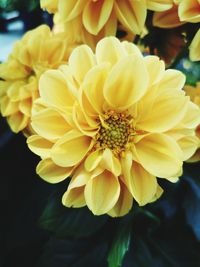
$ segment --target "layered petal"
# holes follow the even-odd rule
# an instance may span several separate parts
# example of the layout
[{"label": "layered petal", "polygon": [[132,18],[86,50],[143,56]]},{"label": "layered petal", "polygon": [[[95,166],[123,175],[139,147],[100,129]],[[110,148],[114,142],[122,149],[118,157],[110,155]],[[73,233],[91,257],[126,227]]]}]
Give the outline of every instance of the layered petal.
[{"label": "layered petal", "polygon": [[106,213],[113,208],[117,201],[119,197],[120,193],[120,185],[118,179],[110,172],[106,170],[100,174],[94,177],[87,182],[85,189],[85,198],[88,208],[96,215],[100,215]]}]

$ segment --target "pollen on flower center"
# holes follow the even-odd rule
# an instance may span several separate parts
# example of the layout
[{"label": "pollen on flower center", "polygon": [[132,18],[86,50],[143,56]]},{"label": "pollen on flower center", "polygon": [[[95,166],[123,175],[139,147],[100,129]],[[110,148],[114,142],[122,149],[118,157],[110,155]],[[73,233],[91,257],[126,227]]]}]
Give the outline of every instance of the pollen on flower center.
[{"label": "pollen on flower center", "polygon": [[109,111],[102,116],[104,117],[100,117],[100,128],[95,138],[97,142],[97,146],[99,146],[103,148],[108,148],[112,149],[115,154],[117,154],[125,150],[126,145],[128,142],[130,137],[134,132],[134,131],[131,125],[132,120],[132,116],[122,113],[116,113],[113,111]]}]

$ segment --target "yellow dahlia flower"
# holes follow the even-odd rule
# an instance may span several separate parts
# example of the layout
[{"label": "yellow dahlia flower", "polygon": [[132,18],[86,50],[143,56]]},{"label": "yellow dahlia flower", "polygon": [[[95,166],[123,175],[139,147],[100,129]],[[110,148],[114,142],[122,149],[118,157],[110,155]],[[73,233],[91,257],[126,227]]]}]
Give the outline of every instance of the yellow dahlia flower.
[{"label": "yellow dahlia flower", "polygon": [[37,173],[45,180],[51,183],[57,183],[71,175],[70,184],[62,199],[63,204],[68,207],[82,207],[86,205],[94,214],[98,215],[107,213],[111,216],[122,216],[130,210],[134,199],[142,206],[157,199],[163,192],[157,181],[157,177],[175,182],[182,172],[182,163],[194,153],[197,147],[194,129],[200,122],[200,112],[198,107],[189,100],[182,89],[185,81],[184,75],[176,70],[165,70],[164,63],[155,56],[143,57],[138,48],[133,44],[126,41],[121,43],[116,37],[105,37],[97,45],[95,54],[86,44],[75,48],[69,58],[68,65],[61,66],[58,70],[49,70],[42,75],[39,84],[40,97],[35,103],[35,110],[32,119],[32,126],[36,133],[27,139],[28,147],[42,158],[37,167]]},{"label": "yellow dahlia flower", "polygon": [[[200,82],[198,82],[196,86],[196,87],[191,86],[187,85],[184,88],[185,91],[188,96],[190,96],[191,101],[200,107]],[[200,160],[200,123],[196,129],[196,135],[198,139],[198,148],[195,153],[188,161],[191,162],[196,162]]]},{"label": "yellow dahlia flower", "polygon": [[40,76],[45,70],[57,68],[60,65],[67,62],[68,57],[71,50],[71,47],[61,33],[57,35],[52,34],[48,26],[42,25],[34,30],[27,32],[21,40],[16,43],[11,54],[6,62],[0,64],[0,88],[0,107],[2,115],[6,117],[11,128],[16,133],[29,127],[30,118],[33,101],[39,96],[38,87],[38,80]]},{"label": "yellow dahlia flower", "polygon": [[196,34],[192,41],[192,42],[189,49],[190,49],[190,53],[189,55],[191,60],[194,61],[200,61],[200,29],[199,29]]},{"label": "yellow dahlia flower", "polygon": [[[163,11],[171,8],[174,0],[108,0],[95,0],[97,1],[89,0],[58,0],[57,9],[62,22],[65,23],[66,31],[70,32],[71,38],[75,39],[76,42],[82,43],[86,43],[93,47],[96,42],[105,36],[116,35],[118,24],[119,23],[129,32],[133,34],[141,34],[144,26],[148,9],[156,11]],[[52,11],[54,7],[53,0],[45,1],[41,0],[41,6],[48,9],[48,5],[50,5],[50,11]]]},{"label": "yellow dahlia flower", "polygon": [[187,22],[195,23],[200,22],[200,0],[173,0],[174,3],[172,8],[167,10],[163,12],[155,12],[154,16],[153,17],[153,25],[157,27],[164,28],[173,28],[181,25]]}]

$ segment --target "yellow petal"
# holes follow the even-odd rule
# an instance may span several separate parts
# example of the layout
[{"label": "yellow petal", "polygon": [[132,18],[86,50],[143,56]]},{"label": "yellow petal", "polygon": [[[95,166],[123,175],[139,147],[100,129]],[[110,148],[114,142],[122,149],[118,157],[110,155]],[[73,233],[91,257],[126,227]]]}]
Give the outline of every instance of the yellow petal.
[{"label": "yellow petal", "polygon": [[132,165],[131,172],[129,186],[131,186],[129,189],[132,194],[134,198],[138,203],[141,206],[146,204],[150,202],[154,196],[157,190],[157,182],[156,177],[148,172],[139,164],[135,162],[134,161]]},{"label": "yellow petal", "polygon": [[170,9],[173,5],[173,0],[147,0],[147,7],[149,10],[156,11],[164,11]]},{"label": "yellow petal", "polygon": [[86,156],[87,152],[91,149],[92,145],[91,138],[83,135],[75,130],[71,130],[71,131],[67,133],[59,140],[58,140],[52,148],[51,153],[51,157],[54,162],[58,165],[62,167],[69,167],[73,166],[77,164]]},{"label": "yellow petal", "polygon": [[7,117],[7,118],[9,125],[11,128],[13,132],[17,133],[21,131],[28,126],[28,125],[30,118],[20,112],[16,112],[18,113],[12,114],[12,115]]},{"label": "yellow petal", "polygon": [[126,1],[116,0],[114,5],[116,14],[118,18],[122,25],[132,32],[136,34],[140,34],[143,29],[146,18],[147,13],[146,6],[146,1],[142,0],[138,1]]},{"label": "yellow petal", "polygon": [[32,122],[31,124],[33,128],[37,133],[38,134],[43,137],[50,140],[56,140],[61,137],[71,129],[70,125],[67,122],[63,117],[62,115],[57,112],[57,111],[50,108],[47,108],[40,111],[33,116],[32,117]]},{"label": "yellow petal", "polygon": [[62,19],[67,20],[71,20],[75,18],[81,13],[82,13],[84,7],[88,0],[69,0],[67,1],[59,1],[58,4],[58,10],[60,15]]},{"label": "yellow petal", "polygon": [[120,182],[120,195],[118,200],[114,207],[108,212],[109,215],[113,217],[120,217],[125,215],[129,212],[132,207],[133,202],[133,198],[129,191],[127,189],[123,182]]},{"label": "yellow petal", "polygon": [[69,208],[71,207],[76,208],[80,208],[85,206],[86,204],[84,194],[84,190],[85,186],[81,187],[79,187],[71,189],[72,190],[67,190],[64,194],[62,198],[62,201],[63,205]]},{"label": "yellow petal", "polygon": [[94,35],[97,35],[99,32],[101,30],[108,20],[111,14],[113,7],[114,0],[106,1],[108,0],[103,0],[101,1],[88,1],[88,2],[85,7],[83,13],[83,23],[88,32]]},{"label": "yellow petal", "polygon": [[110,72],[107,79],[103,90],[104,96],[109,105],[114,108],[120,110],[124,110],[132,106],[136,102],[145,94],[149,80],[149,77],[143,59],[137,56],[130,55],[124,58],[114,65],[114,66]]},{"label": "yellow petal", "polygon": [[90,153],[87,157],[84,164],[85,169],[89,172],[93,171],[99,164],[102,158],[102,151],[98,150],[95,151]]},{"label": "yellow petal", "polygon": [[40,136],[36,135],[31,135],[27,140],[27,144],[30,150],[41,157],[42,158],[49,158],[50,156],[50,150],[53,145],[53,143],[48,140],[45,139]]},{"label": "yellow petal", "polygon": [[196,34],[192,41],[191,45],[190,46],[190,59],[193,61],[199,61],[200,59],[200,29],[199,29]]},{"label": "yellow petal", "polygon": [[149,77],[150,79],[149,84],[152,85],[160,81],[164,74],[165,66],[164,62],[161,60],[156,56],[147,56],[144,58],[147,69],[149,73]]},{"label": "yellow petal", "polygon": [[120,185],[118,180],[113,174],[108,171],[105,170],[105,171],[89,180],[86,185],[85,190],[85,198],[88,208],[94,213],[92,214],[99,215],[104,214],[106,213],[113,208],[117,201],[119,197],[120,193]]},{"label": "yellow petal", "polygon": [[173,91],[178,90],[178,91],[182,90],[186,80],[185,75],[181,72],[177,70],[176,70],[169,69],[165,71],[164,75],[159,84],[159,91],[163,93],[164,92],[169,92],[171,90]]},{"label": "yellow petal", "polygon": [[150,202],[154,202],[155,201],[161,197],[164,191],[163,190],[160,186],[161,185],[157,184],[157,190],[154,196]]},{"label": "yellow petal", "polygon": [[191,129],[193,129],[198,126],[199,123],[200,125],[200,108],[195,104],[191,102],[188,103],[188,108],[186,113],[182,121],[181,122],[184,126],[185,127]]},{"label": "yellow petal", "polygon": [[71,180],[67,190],[64,194],[62,198],[62,204],[68,207],[73,207],[77,208],[82,207],[86,205],[85,200],[84,192],[85,186],[88,181],[91,177],[91,173],[88,172],[84,170],[83,166],[81,165],[78,169],[73,176],[72,180]]},{"label": "yellow petal", "polygon": [[183,96],[179,95],[177,96],[173,94],[162,94],[156,100],[146,116],[146,117],[139,119],[141,120],[137,123],[137,127],[140,129],[151,132],[163,132],[168,130],[174,127],[175,126],[182,120],[186,113],[188,106],[189,99],[183,95]]},{"label": "yellow petal", "polygon": [[63,73],[59,70],[47,70],[41,77],[39,83],[39,89],[42,100],[46,103],[51,107],[54,107],[64,111],[68,110],[67,109],[67,107],[72,107],[72,106],[74,102],[76,93],[76,89],[72,83],[71,81],[72,77],[71,78],[69,74]]},{"label": "yellow petal", "polygon": [[29,99],[25,99],[21,101],[20,100],[19,107],[19,111],[20,111],[27,116],[31,116],[32,103],[32,99],[30,97]]},{"label": "yellow petal", "polygon": [[18,110],[19,112],[19,102],[12,102],[9,97],[5,96],[1,99],[1,112],[4,117],[7,116],[11,115],[17,112]]},{"label": "yellow petal", "polygon": [[86,45],[82,45],[74,49],[72,53],[69,58],[69,65],[72,72],[77,81],[80,83],[82,82],[86,74],[95,64],[95,58],[93,53],[90,47]]},{"label": "yellow petal", "polygon": [[181,170],[182,166],[183,153],[177,143],[171,138],[164,134],[151,134],[147,135],[136,144],[135,145],[137,153],[137,157],[140,163],[146,171],[147,170],[151,174],[155,176],[163,178],[167,178],[175,176]]},{"label": "yellow petal", "polygon": [[100,167],[109,171],[115,175],[115,176],[119,176],[121,172],[121,165],[118,159],[119,158],[116,158],[113,154],[111,150],[106,148],[103,152],[101,161],[100,163]]},{"label": "yellow petal", "polygon": [[184,137],[179,140],[178,139],[178,143],[181,148],[183,152],[184,157],[183,160],[185,161],[189,159],[189,158],[193,156],[193,155],[197,149],[199,145],[199,139],[195,136],[188,136]]},{"label": "yellow petal", "polygon": [[[94,67],[86,74],[85,79],[82,85],[83,93],[87,98],[90,104],[94,110],[93,114],[102,114],[103,112],[103,108],[105,100],[103,94],[103,89],[108,72],[109,68],[108,64],[104,63],[103,64],[99,64],[99,65]],[[87,107],[84,106],[84,103],[88,103],[86,102],[82,102],[83,104],[83,108],[85,109],[87,114]]]},{"label": "yellow petal", "polygon": [[59,166],[56,165],[52,160],[48,158],[49,159],[43,159],[42,162],[41,160],[37,166],[36,171],[39,176],[44,180],[50,183],[55,184],[53,183],[58,183],[66,179],[72,173],[73,169],[74,168],[63,168]]},{"label": "yellow petal", "polygon": [[120,59],[126,55],[124,48],[118,39],[114,37],[106,37],[99,41],[96,47],[96,54],[97,62],[98,64],[108,62],[112,64],[112,65],[119,61]]}]

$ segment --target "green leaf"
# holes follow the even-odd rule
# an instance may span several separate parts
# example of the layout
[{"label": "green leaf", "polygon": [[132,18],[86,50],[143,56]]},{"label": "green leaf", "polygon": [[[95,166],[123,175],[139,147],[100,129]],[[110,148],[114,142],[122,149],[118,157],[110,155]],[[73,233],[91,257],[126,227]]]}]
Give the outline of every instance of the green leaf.
[{"label": "green leaf", "polygon": [[114,237],[113,243],[110,250],[108,257],[108,263],[109,267],[120,267],[122,264],[123,259],[130,246],[132,222],[131,220],[126,220],[126,216],[124,221],[122,218],[118,226],[115,238]]},{"label": "green leaf", "polygon": [[91,235],[98,231],[108,220],[108,216],[104,215],[105,216],[95,216],[86,208],[81,208],[77,209],[69,208],[64,207],[61,203],[61,194],[52,196],[42,214],[39,220],[39,224],[42,228],[53,232],[59,237],[65,237],[69,236],[78,237],[82,237]]}]

